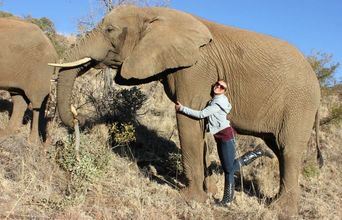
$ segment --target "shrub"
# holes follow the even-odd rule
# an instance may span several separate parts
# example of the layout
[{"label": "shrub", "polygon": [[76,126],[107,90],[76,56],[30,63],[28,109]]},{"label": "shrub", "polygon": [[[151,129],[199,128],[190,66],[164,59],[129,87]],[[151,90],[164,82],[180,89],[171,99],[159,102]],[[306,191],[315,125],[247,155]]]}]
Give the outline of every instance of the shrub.
[{"label": "shrub", "polygon": [[82,199],[86,193],[90,185],[96,182],[106,171],[108,167],[109,160],[111,152],[108,146],[102,144],[98,142],[96,137],[88,134],[81,134],[80,142],[81,146],[79,153],[79,160],[77,159],[74,142],[74,138],[69,135],[64,140],[59,140],[56,144],[56,161],[60,168],[66,172],[69,177],[69,185],[67,191],[67,200],[72,203],[75,203]]},{"label": "shrub", "polygon": [[108,78],[108,71],[100,71],[95,79],[89,79],[79,83],[78,88],[78,94],[82,94],[83,98],[77,97],[75,98],[75,102],[79,102],[79,100],[83,100],[83,103],[79,103],[78,106],[84,107],[84,109],[92,109],[93,113],[95,113],[93,121],[100,123],[104,123],[110,126],[115,122],[124,123],[136,122],[137,111],[142,107],[144,103],[147,99],[147,97],[140,89],[136,87],[126,88],[121,88],[117,85],[113,85],[112,81],[108,82],[108,80],[113,80]]},{"label": "shrub", "polygon": [[120,146],[128,146],[131,142],[136,140],[135,135],[135,129],[133,125],[131,124],[126,124],[128,123],[121,124],[116,122],[112,124],[109,130],[109,133],[111,137],[111,142],[113,147]]}]

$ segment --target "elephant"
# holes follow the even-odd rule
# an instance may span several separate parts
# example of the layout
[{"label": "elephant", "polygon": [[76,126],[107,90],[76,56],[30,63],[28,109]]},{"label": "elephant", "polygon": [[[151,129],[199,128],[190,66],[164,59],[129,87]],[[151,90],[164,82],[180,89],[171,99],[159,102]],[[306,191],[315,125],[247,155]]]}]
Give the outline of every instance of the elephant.
[{"label": "elephant", "polygon": [[[104,17],[102,21],[73,48],[69,51],[66,59],[61,63],[49,64],[60,68],[57,86],[57,104],[61,120],[72,128],[74,117],[70,110],[72,89],[76,77],[83,74],[90,68],[101,68],[108,67],[118,71],[113,78],[118,85],[136,85],[158,80],[162,83],[165,91],[170,100],[174,102],[178,101],[193,109],[203,109],[211,98],[210,93],[212,85],[219,79],[227,82],[228,87],[225,94],[233,106],[229,117],[237,132],[262,138],[267,146],[273,151],[279,161],[280,181],[279,193],[273,198],[278,201],[271,203],[271,207],[280,208],[284,214],[290,215],[298,213],[300,189],[298,181],[302,154],[310,137],[320,104],[320,89],[317,77],[303,54],[293,46],[286,42],[268,35],[253,32],[208,21],[202,18],[172,8],[123,6],[114,9]],[[207,197],[205,176],[204,147],[205,122],[177,113],[176,117],[181,147],[183,167],[187,180],[186,186],[181,190],[181,194],[188,200],[206,201]]]},{"label": "elephant", "polygon": [[[44,111],[45,105],[50,89],[50,82],[53,74],[56,68],[47,65],[49,62],[58,62],[58,55],[53,45],[48,38],[38,26],[17,18],[0,18],[0,89],[9,91],[13,104],[13,110],[7,128],[0,131],[0,136],[7,136],[17,132],[22,124],[23,117],[26,109],[29,107],[33,109],[33,116],[29,140],[32,143],[41,144],[39,130],[44,129]],[[43,136],[45,131],[43,130]]]}]

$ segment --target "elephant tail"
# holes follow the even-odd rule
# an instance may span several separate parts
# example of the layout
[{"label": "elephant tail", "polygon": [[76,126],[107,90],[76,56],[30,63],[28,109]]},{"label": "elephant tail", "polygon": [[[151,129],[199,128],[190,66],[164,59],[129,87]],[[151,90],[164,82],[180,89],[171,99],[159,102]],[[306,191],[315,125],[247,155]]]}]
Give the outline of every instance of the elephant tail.
[{"label": "elephant tail", "polygon": [[318,165],[319,163],[319,168],[322,168],[323,164],[324,166],[324,161],[323,156],[320,149],[319,136],[320,119],[319,110],[317,110],[315,118],[315,124],[316,140],[317,157]]}]

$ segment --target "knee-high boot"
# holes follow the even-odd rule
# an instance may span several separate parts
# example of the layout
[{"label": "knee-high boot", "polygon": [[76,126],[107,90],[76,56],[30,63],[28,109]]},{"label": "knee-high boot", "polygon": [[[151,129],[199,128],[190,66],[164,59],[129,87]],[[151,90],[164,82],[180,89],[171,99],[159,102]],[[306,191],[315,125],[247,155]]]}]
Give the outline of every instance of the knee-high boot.
[{"label": "knee-high boot", "polygon": [[248,165],[256,159],[263,156],[266,156],[270,158],[273,158],[273,154],[266,150],[261,149],[260,145],[258,145],[254,151],[250,151],[241,156],[238,160],[241,166],[245,166]]},{"label": "knee-high boot", "polygon": [[222,206],[229,206],[233,200],[234,198],[234,194],[235,186],[234,179],[230,181],[229,174],[225,174],[224,190],[224,194],[222,199],[220,203],[221,203]]}]

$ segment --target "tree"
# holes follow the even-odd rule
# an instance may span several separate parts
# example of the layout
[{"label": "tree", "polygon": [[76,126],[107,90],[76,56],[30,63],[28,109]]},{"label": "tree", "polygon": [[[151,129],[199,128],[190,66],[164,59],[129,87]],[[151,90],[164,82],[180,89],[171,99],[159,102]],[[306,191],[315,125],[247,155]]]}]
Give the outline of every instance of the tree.
[{"label": "tree", "polygon": [[322,89],[324,89],[335,86],[337,83],[337,81],[334,75],[336,71],[340,64],[332,61],[333,55],[331,54],[326,53],[322,52],[313,52],[312,54],[307,57],[307,59],[311,65],[317,76],[320,82]]},{"label": "tree", "polygon": [[84,17],[78,20],[78,28],[80,35],[81,35],[89,31],[95,27],[97,22],[104,16],[114,8],[119,6],[122,5],[127,5],[148,6],[146,7],[155,6],[163,6],[165,7],[169,5],[170,0],[97,0],[97,4],[94,8],[98,7],[97,9],[93,9]]},{"label": "tree", "polygon": [[24,19],[32,23],[37,25],[49,38],[53,44],[59,56],[61,56],[67,48],[67,45],[63,36],[57,34],[54,23],[48,18],[47,17],[37,18],[33,18],[32,16],[28,15],[29,16],[25,16]]},{"label": "tree", "polygon": [[[62,55],[68,46],[67,45],[67,41],[64,36],[57,34],[54,23],[48,18],[46,17],[38,18],[34,18],[30,15],[21,18],[18,17],[16,18],[28,21],[38,26],[47,36],[50,39],[60,57]],[[12,14],[8,12],[2,11],[0,11],[0,18],[3,17],[17,17],[16,16]],[[1,0],[0,2],[0,7],[1,5]]]},{"label": "tree", "polygon": [[105,8],[106,12],[108,12],[112,9],[118,6],[123,5],[127,5],[129,4],[143,6],[168,6],[170,0],[113,0],[99,0],[99,1],[103,6]]},{"label": "tree", "polygon": [[47,17],[43,17],[38,19],[39,18],[33,18],[32,16],[28,15],[29,16],[25,16],[24,19],[31,22],[32,23],[36,24],[44,33],[48,35],[52,35],[56,34],[54,23],[48,18]]},{"label": "tree", "polygon": [[[0,18],[3,17],[11,17],[14,15],[10,13],[8,13],[10,12],[2,11],[0,9]],[[2,7],[4,3],[3,4],[3,0],[0,0],[0,7]]]},{"label": "tree", "polygon": [[3,17],[10,17],[14,16],[14,15],[8,12],[4,11],[0,11],[0,18]]},{"label": "tree", "polygon": [[[306,58],[311,65],[317,76],[319,80],[323,97],[331,95],[341,95],[341,82],[338,82],[334,76],[334,75],[340,64],[332,61],[332,54],[329,54],[321,52],[316,52]],[[322,125],[326,125],[334,123],[336,124],[342,121],[342,103],[336,103],[329,107],[329,115],[326,117],[321,119],[320,124]]]}]

